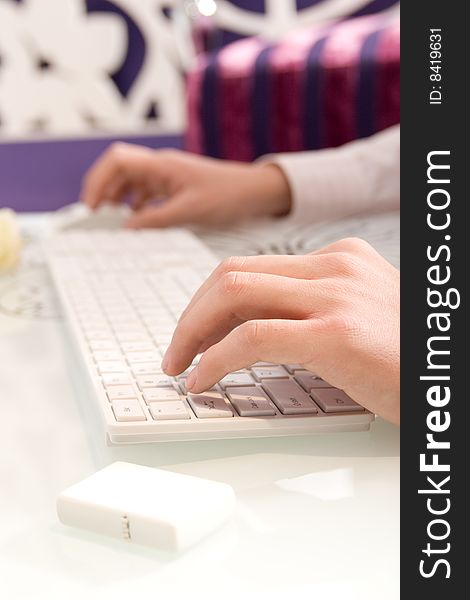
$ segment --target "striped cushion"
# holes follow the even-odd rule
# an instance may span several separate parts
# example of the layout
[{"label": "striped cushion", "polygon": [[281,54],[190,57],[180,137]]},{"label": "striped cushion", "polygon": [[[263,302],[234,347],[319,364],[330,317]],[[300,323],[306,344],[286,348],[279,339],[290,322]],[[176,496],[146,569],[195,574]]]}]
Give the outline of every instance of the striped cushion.
[{"label": "striped cushion", "polygon": [[189,119],[186,145],[188,150],[222,158],[248,161],[270,152],[297,151],[337,146],[358,138],[367,136],[399,122],[399,20],[397,16],[381,14],[344,21],[320,28],[316,27],[295,33],[272,45],[257,38],[245,39],[227,46],[215,53],[201,57],[196,68],[188,77],[188,105]]}]

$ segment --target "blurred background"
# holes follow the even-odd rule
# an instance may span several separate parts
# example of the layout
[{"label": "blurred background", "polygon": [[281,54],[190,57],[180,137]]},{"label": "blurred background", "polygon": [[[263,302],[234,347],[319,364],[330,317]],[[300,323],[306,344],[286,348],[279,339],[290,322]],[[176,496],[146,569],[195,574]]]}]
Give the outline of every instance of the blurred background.
[{"label": "blurred background", "polygon": [[24,211],[52,210],[77,199],[82,173],[107,145],[118,138],[155,147],[173,146],[221,158],[250,161],[263,154],[337,146],[360,137],[364,137],[399,122],[399,8],[397,0],[0,0],[0,205]]}]

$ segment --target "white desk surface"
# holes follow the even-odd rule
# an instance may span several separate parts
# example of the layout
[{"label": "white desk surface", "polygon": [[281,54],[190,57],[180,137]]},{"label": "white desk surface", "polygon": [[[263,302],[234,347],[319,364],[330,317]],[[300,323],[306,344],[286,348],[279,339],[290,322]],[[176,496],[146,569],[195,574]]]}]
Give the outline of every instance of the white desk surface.
[{"label": "white desk surface", "polygon": [[[377,419],[370,432],[299,437],[162,444],[109,449],[84,415],[81,394],[68,356],[66,338],[34,240],[26,249],[24,264],[16,273],[0,277],[0,404],[1,416],[0,453],[0,596],[6,600],[26,599],[47,600],[79,598],[90,600],[157,598],[162,599],[322,599],[398,599],[399,590],[399,429]],[[182,556],[171,555],[63,527],[55,516],[55,498],[61,490],[115,460],[126,460],[227,482],[233,486],[239,499],[236,514],[228,525]],[[396,264],[398,255],[398,217],[394,214],[294,230],[277,225],[268,229],[239,228],[228,234],[205,235],[206,239],[221,255],[256,251],[260,244],[275,250],[304,251],[349,234],[364,236]],[[22,217],[22,224],[29,237],[39,235],[47,217]]]}]

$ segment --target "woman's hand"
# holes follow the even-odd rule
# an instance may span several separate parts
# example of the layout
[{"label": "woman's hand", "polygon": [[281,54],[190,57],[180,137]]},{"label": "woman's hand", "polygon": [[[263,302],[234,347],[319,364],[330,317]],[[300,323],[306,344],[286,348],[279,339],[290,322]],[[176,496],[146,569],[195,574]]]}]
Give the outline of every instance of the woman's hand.
[{"label": "woman's hand", "polygon": [[[187,224],[226,225],[249,217],[288,214],[291,202],[289,187],[283,172],[274,165],[236,163],[207,158],[176,150],[153,150],[139,146],[121,143],[113,145],[98,159],[85,176],[82,189],[81,199],[93,210],[105,202],[117,203],[130,196],[134,213],[127,225],[134,228],[177,226]],[[148,203],[156,200],[163,200],[157,206]]]},{"label": "woman's hand", "polygon": [[267,256],[232,258],[223,262],[199,289],[180,319],[163,362],[165,373],[175,375],[187,369],[196,354],[204,352],[198,365],[193,370],[185,383],[189,391],[199,393],[209,388],[228,373],[262,361],[277,363],[299,363],[334,386],[344,390],[350,397],[371,411],[395,423],[399,423],[399,272],[363,240],[345,239],[306,256]]}]

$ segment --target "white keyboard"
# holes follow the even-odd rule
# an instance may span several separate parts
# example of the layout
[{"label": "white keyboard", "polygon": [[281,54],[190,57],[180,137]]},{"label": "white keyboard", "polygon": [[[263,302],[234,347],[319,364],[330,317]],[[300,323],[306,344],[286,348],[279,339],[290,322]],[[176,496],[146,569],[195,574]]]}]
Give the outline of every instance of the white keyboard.
[{"label": "white keyboard", "polygon": [[98,403],[108,441],[112,444],[184,440],[288,435],[368,429],[374,416],[354,402],[344,393],[297,365],[278,365],[259,363],[248,369],[229,374],[208,392],[201,394],[186,394],[185,379],[189,371],[177,377],[166,377],[161,368],[162,357],[170,341],[176,322],[192,295],[218,262],[206,246],[191,233],[181,230],[147,231],[105,230],[73,230],[56,234],[46,242],[46,255],[91,392],[92,401]]}]

